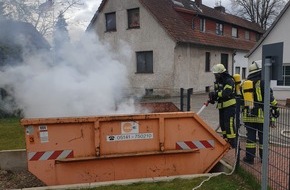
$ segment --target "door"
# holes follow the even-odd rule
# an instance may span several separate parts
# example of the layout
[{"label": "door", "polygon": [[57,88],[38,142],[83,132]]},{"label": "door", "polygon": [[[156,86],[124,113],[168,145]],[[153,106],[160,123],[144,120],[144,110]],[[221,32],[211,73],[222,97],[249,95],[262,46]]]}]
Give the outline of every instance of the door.
[{"label": "door", "polygon": [[221,64],[223,64],[227,70],[228,71],[229,71],[228,68],[228,54],[226,54],[222,53],[221,56]]}]

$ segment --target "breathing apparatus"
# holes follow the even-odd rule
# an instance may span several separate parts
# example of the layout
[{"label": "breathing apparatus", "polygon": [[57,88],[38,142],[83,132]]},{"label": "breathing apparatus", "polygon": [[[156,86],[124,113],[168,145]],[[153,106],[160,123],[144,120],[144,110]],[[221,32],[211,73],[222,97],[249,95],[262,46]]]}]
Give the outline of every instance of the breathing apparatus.
[{"label": "breathing apparatus", "polygon": [[239,96],[241,95],[241,79],[240,74],[234,74],[233,76],[235,83],[235,85],[236,95]]},{"label": "breathing apparatus", "polygon": [[253,81],[249,80],[245,80],[247,81],[244,81],[243,85],[243,89],[244,103],[245,107],[249,107],[249,109],[253,109],[254,105],[254,96]]}]

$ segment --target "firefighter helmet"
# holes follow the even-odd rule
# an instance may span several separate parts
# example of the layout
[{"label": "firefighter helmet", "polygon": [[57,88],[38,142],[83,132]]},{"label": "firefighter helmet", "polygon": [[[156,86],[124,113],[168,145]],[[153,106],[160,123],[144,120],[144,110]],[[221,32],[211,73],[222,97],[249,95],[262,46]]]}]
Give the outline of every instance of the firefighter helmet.
[{"label": "firefighter helmet", "polygon": [[262,63],[261,65],[262,61],[263,60],[256,60],[258,61],[253,61],[250,65],[248,69],[249,71],[249,75],[260,71],[262,70]]},{"label": "firefighter helmet", "polygon": [[214,74],[218,74],[223,73],[227,70],[226,69],[223,64],[217,64],[212,67],[212,71]]}]

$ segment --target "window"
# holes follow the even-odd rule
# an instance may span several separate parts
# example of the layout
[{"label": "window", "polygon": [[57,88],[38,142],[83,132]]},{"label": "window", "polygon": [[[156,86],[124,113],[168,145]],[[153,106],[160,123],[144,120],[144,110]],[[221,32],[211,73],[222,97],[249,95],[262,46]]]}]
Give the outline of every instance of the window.
[{"label": "window", "polygon": [[106,22],[106,31],[116,31],[116,13],[114,12],[112,13],[107,13],[105,14]]},{"label": "window", "polygon": [[283,80],[281,81],[277,81],[277,85],[280,86],[290,86],[290,66],[283,66],[283,75],[282,73]]},{"label": "window", "polygon": [[194,28],[195,30],[195,23],[193,18],[192,20],[192,26],[191,24],[193,30]]},{"label": "window", "polygon": [[242,69],[242,79],[246,79],[246,68],[244,66]]},{"label": "window", "polygon": [[201,32],[205,32],[205,20],[206,19],[202,18],[200,20],[200,30]]},{"label": "window", "polygon": [[234,27],[232,27],[232,37],[238,38],[238,28]]},{"label": "window", "polygon": [[139,8],[135,8],[137,9],[133,9],[127,10],[128,16],[128,28],[140,28],[140,23]]},{"label": "window", "polygon": [[261,37],[262,36],[258,33],[256,33],[256,41],[259,41]]},{"label": "window", "polygon": [[240,74],[240,67],[235,67],[235,74]]},{"label": "window", "polygon": [[219,23],[216,23],[216,34],[219,35],[223,35],[223,24]]},{"label": "window", "polygon": [[245,38],[246,40],[250,40],[250,32],[249,31],[245,31]]},{"label": "window", "polygon": [[206,52],[205,61],[205,72],[210,72],[210,52]]},{"label": "window", "polygon": [[141,52],[136,52],[137,64],[137,73],[153,73],[153,51],[145,51]]}]

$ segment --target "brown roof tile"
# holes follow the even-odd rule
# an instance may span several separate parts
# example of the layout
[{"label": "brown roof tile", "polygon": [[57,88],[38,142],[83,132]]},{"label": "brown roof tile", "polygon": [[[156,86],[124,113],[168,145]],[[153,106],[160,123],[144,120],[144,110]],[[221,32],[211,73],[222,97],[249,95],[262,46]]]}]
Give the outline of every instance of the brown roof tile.
[{"label": "brown roof tile", "polygon": [[250,30],[256,31],[262,33],[264,32],[260,26],[256,23],[254,23],[236,16],[223,12],[221,12],[212,8],[211,8],[204,5],[201,6],[202,12],[201,11],[200,15],[207,17],[225,22],[231,24],[239,26],[246,28]]},{"label": "brown roof tile", "polygon": [[[142,5],[149,11],[156,20],[165,30],[171,38],[177,42],[186,43],[192,43],[194,44],[211,46],[222,47],[234,49],[249,50],[255,45],[255,42],[245,40],[237,39],[230,37],[220,36],[213,34],[200,32],[199,30],[193,30],[191,27],[191,23],[185,20],[177,10],[181,10],[189,14],[198,15],[221,21],[227,23],[232,24],[252,30],[258,32],[263,33],[262,29],[256,24],[232,15],[218,11],[212,8],[202,5],[198,8],[195,3],[189,0],[168,0],[139,0]],[[97,17],[97,13],[101,12],[103,8],[108,0],[103,0],[97,12],[92,20],[90,25],[92,25]]]},{"label": "brown roof tile", "polygon": [[192,43],[200,45],[205,45],[245,50],[250,50],[255,44],[255,42],[245,40],[237,39],[230,37],[220,36],[213,34],[200,32],[199,30],[194,30],[191,28],[191,24],[186,21],[176,10],[176,6],[180,9],[185,9],[189,13],[194,13],[214,19],[244,27],[258,32],[262,32],[261,28],[256,24],[250,22],[235,16],[225,13],[216,10],[203,5],[198,8],[188,0],[175,0],[180,2],[185,6],[178,6],[178,4],[174,4],[171,0],[139,0],[149,11],[164,28],[173,39],[178,42]]}]

